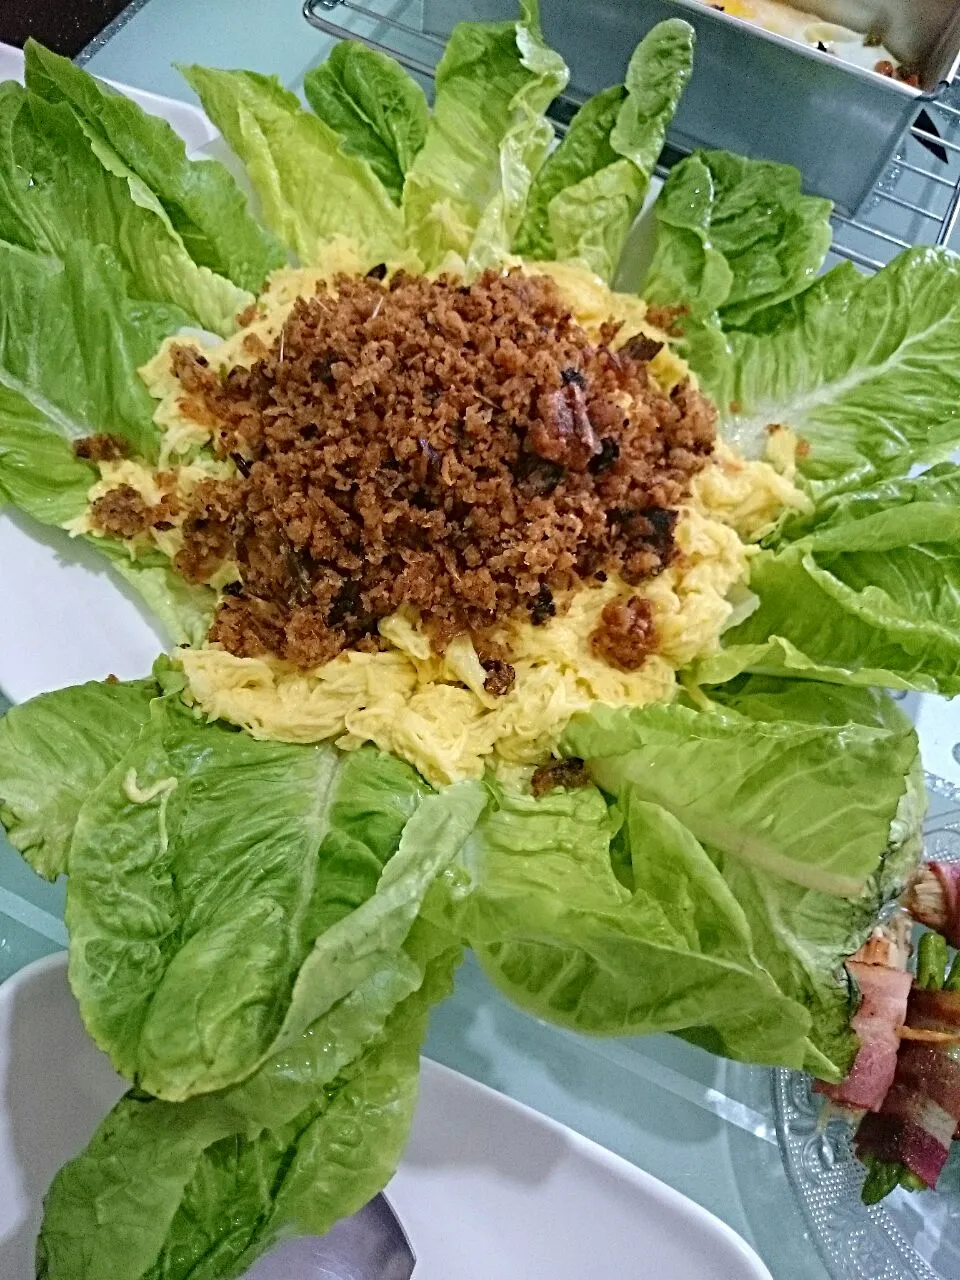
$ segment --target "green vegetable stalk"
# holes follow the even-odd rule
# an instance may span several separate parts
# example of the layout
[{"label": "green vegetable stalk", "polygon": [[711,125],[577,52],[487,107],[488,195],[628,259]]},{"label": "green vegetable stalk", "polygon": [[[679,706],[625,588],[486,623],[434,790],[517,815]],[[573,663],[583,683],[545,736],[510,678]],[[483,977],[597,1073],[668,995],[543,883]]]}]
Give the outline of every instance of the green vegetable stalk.
[{"label": "green vegetable stalk", "polygon": [[917,969],[915,983],[919,989],[931,991],[943,989],[947,960],[947,949],[945,939],[934,931],[923,934],[918,948]]}]

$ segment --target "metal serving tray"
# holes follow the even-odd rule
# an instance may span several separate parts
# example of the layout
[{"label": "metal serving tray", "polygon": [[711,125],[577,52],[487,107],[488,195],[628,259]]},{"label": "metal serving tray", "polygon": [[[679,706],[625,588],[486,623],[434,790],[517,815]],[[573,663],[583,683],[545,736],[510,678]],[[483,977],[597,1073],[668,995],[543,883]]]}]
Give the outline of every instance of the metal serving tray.
[{"label": "metal serving tray", "polygon": [[[932,102],[953,79],[960,63],[960,3],[956,0],[801,0],[801,6],[821,19],[876,33],[894,54],[920,74],[921,89],[860,68],[692,0],[540,0],[545,37],[569,62],[574,96],[588,95],[621,79],[636,41],[656,22],[679,15],[690,21],[697,31],[696,67],[671,131],[671,141],[683,149],[720,148],[792,164],[803,172],[806,189],[832,199],[842,213],[854,214],[870,194],[903,133],[925,102]],[[513,17],[516,11],[515,0],[423,0],[423,31],[443,38],[463,18],[493,20]]]}]

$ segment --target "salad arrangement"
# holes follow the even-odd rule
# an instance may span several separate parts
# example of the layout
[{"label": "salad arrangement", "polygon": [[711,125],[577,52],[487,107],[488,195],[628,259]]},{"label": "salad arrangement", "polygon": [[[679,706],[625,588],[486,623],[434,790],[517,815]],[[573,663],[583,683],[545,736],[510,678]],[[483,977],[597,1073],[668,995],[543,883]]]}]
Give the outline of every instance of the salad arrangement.
[{"label": "salad arrangement", "polygon": [[[624,81],[584,104],[558,147],[545,112],[567,79],[528,2],[516,22],[457,27],[438,69],[434,105],[389,58],[345,43],[304,84],[309,109],[268,76],[192,67],[185,74],[246,170],[254,201],[218,162],[190,159],[169,127],[38,45],[27,47],[26,85],[0,88],[0,497],[37,521],[89,540],[143,599],[175,645],[142,680],[62,689],[13,709],[0,724],[0,816],[12,842],[41,876],[66,875],[71,980],[86,1026],[131,1088],[48,1192],[36,1266],[48,1280],[234,1277],[282,1235],[322,1231],[372,1198],[396,1168],[411,1119],[425,1025],[469,946],[496,986],[538,1016],[598,1036],[670,1031],[730,1058],[809,1070],[850,1107],[849,1085],[878,1060],[863,1108],[878,1113],[896,1070],[910,979],[879,989],[898,966],[874,926],[917,873],[925,795],[915,732],[884,689],[960,690],[959,470],[947,460],[960,442],[960,259],[945,251],[910,250],[870,280],[845,265],[819,276],[830,242],[827,203],[804,196],[794,171],[721,153],[695,154],[674,167],[654,206],[656,238],[639,296],[616,290],[619,263],[693,60],[693,31],[682,21],[660,24],[637,48]],[[904,1110],[881,1121],[872,1186],[936,1181],[891,1132]]]}]

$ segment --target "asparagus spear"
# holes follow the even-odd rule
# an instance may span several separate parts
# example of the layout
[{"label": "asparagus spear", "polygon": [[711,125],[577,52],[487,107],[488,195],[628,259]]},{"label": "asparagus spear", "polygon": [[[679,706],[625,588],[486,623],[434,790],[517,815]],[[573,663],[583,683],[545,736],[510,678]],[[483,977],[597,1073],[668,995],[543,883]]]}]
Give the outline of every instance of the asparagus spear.
[{"label": "asparagus spear", "polygon": [[924,990],[940,990],[944,985],[944,979],[947,963],[947,947],[945,939],[940,934],[933,932],[925,932],[919,942],[915,986]]},{"label": "asparagus spear", "polygon": [[899,1162],[889,1162],[868,1156],[868,1174],[861,1192],[862,1203],[869,1206],[878,1203],[899,1184],[901,1174],[910,1172]]}]

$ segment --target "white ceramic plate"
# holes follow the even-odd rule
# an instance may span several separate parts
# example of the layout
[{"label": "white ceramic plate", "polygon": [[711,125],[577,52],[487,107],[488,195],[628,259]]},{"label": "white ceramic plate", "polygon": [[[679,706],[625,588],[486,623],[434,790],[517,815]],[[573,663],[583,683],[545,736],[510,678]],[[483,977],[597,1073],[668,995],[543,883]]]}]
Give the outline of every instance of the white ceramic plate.
[{"label": "white ceramic plate", "polygon": [[[558,1124],[451,1070],[424,1060],[420,1104],[403,1164],[387,1191],[417,1254],[416,1280],[650,1280],[771,1280],[769,1272],[744,1242],[712,1215],[634,1166]],[[58,954],[28,966],[0,988],[0,1275],[5,1280],[32,1280],[34,1243],[43,1193],[57,1169],[81,1149],[124,1086],[86,1034],[66,979],[65,958]]]}]

